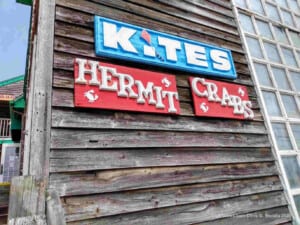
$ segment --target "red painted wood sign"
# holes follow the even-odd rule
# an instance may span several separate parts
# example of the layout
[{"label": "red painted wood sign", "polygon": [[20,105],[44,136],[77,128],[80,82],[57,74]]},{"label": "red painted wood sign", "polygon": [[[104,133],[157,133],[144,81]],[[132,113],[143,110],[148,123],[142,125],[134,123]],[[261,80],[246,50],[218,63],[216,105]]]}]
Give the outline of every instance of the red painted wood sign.
[{"label": "red painted wood sign", "polygon": [[190,77],[189,79],[191,87],[194,104],[195,112],[196,116],[215,117],[227,118],[242,119],[253,119],[254,114],[251,108],[252,104],[249,100],[247,90],[244,86],[217,81],[196,77]]},{"label": "red painted wood sign", "polygon": [[74,62],[74,71],[75,81],[74,87],[75,105],[76,107],[109,109],[118,110],[138,111],[155,113],[176,114],[180,114],[180,109],[175,77],[168,74],[159,73],[132,68],[78,58]]}]

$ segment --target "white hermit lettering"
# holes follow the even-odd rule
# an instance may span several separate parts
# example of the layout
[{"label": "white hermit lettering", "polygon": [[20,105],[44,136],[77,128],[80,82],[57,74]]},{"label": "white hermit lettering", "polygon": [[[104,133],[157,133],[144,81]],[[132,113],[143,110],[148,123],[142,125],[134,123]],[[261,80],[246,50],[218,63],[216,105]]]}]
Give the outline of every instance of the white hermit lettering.
[{"label": "white hermit lettering", "polygon": [[168,112],[172,113],[176,113],[177,111],[176,107],[175,109],[174,101],[174,97],[177,101],[178,99],[178,93],[176,92],[167,91],[163,91],[162,93],[162,97],[165,98],[167,95],[169,105]]},{"label": "white hermit lettering", "polygon": [[[99,87],[100,90],[113,91],[117,91],[118,87],[117,86],[117,82],[113,82],[112,80],[112,76],[110,76],[113,75],[116,76],[117,73],[115,68],[106,67],[102,66],[99,65],[98,68],[100,69],[101,73],[101,83]],[[111,75],[109,75],[107,74],[110,73]],[[108,84],[112,82],[112,84]]]},{"label": "white hermit lettering", "polygon": [[145,98],[149,99],[148,100],[148,104],[155,105],[156,103],[155,98],[154,100],[153,89],[154,84],[153,82],[149,82],[148,81],[146,89],[145,87],[141,81],[137,80],[136,79],[135,83],[137,86],[138,90],[138,94],[137,103],[142,104],[146,103],[145,102]]},{"label": "white hermit lettering", "polygon": [[[78,76],[75,81],[75,83],[84,84],[88,83],[87,82],[85,78],[86,73],[87,74],[91,75],[91,79],[89,80],[89,84],[92,85],[99,85],[99,82],[97,76],[97,68],[98,62],[95,61],[82,59],[76,58],[75,61],[78,65]],[[89,67],[91,68],[86,68]]]},{"label": "white hermit lettering", "polygon": [[117,94],[119,95],[117,96],[124,97],[137,98],[138,96],[134,91],[133,89],[134,81],[133,77],[127,74],[118,73],[114,75],[119,78],[119,81],[120,89]]},{"label": "white hermit lettering", "polygon": [[153,88],[156,94],[157,99],[156,100],[156,108],[159,109],[164,109],[165,107],[165,106],[162,101],[162,96],[161,91],[162,93],[162,87],[154,86],[154,88]]}]

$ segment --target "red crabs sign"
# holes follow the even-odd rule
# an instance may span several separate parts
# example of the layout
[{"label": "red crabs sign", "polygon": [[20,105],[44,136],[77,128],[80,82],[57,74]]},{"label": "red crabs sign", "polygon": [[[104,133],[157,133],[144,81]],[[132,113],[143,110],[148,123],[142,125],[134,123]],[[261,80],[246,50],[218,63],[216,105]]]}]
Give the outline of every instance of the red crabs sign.
[{"label": "red crabs sign", "polygon": [[233,84],[217,81],[196,77],[191,77],[189,78],[194,104],[195,112],[196,116],[215,117],[227,118],[242,119],[253,119],[254,114],[251,108],[251,101],[249,101],[248,95],[246,87],[239,85]]},{"label": "red crabs sign", "polygon": [[76,58],[74,64],[74,68],[75,82],[74,86],[75,96],[75,107],[96,108],[119,110],[138,111],[155,113],[176,114],[180,114],[180,109],[175,77],[168,74],[159,73],[132,68],[89,60]]}]

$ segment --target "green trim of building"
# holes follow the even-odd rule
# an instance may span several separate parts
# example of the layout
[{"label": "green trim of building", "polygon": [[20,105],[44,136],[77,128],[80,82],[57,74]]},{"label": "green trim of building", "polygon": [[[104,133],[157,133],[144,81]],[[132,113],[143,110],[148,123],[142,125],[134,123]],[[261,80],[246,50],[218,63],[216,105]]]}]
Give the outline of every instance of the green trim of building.
[{"label": "green trim of building", "polygon": [[32,0],[16,0],[17,3],[25,4],[26,5],[30,5],[31,7],[32,3]]},{"label": "green trim of building", "polygon": [[24,96],[22,95],[18,97],[11,101],[10,102],[10,112],[11,126],[11,130],[21,130],[22,124],[22,118],[21,114],[23,113],[25,107],[25,103]]},{"label": "green trim of building", "polygon": [[[0,140],[0,144],[2,145],[3,144],[11,144],[15,143],[13,140],[9,139],[6,140],[5,138],[4,140]],[[1,150],[1,149],[0,148],[0,150]]]},{"label": "green trim of building", "polygon": [[21,76],[14,77],[0,82],[0,87],[6,86],[17,82],[20,81],[24,80],[25,75],[24,77],[24,75],[19,75]]}]

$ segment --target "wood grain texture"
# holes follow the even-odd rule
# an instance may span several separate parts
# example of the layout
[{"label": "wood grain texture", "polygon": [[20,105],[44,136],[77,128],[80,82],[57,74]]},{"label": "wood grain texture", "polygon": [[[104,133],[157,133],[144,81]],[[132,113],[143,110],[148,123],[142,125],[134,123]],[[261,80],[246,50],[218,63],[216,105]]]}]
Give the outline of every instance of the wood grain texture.
[{"label": "wood grain texture", "polygon": [[66,225],[65,215],[64,214],[64,210],[62,207],[60,199],[56,191],[54,190],[48,190],[47,193],[46,209],[47,215],[47,224],[50,225]]},{"label": "wood grain texture", "polygon": [[[54,68],[61,68],[67,70],[72,70],[74,66],[67,66],[73,64],[75,56],[72,56],[72,54],[67,54],[61,51],[58,51],[54,53],[56,58],[57,58],[54,62]],[[238,76],[236,81],[229,81],[232,82],[243,82],[243,84],[248,85],[252,85],[253,87],[253,83],[250,79],[248,66],[244,63],[241,63],[237,62],[234,58],[235,62],[235,67],[237,72],[239,76]],[[130,66],[134,66],[138,68],[142,68],[152,70],[159,70],[170,73],[175,73],[179,75],[183,75],[188,73],[181,72],[176,70],[160,68],[155,68],[152,66],[142,65],[134,63],[129,61],[125,62],[121,60],[113,60],[109,59],[110,62],[116,62],[116,63]],[[95,58],[95,57],[92,59],[98,59],[106,61],[108,61],[108,58],[100,57]],[[70,38],[69,41],[73,41]],[[87,58],[91,58],[93,57],[89,57]],[[74,41],[73,44],[74,46]]]},{"label": "wood grain texture", "polygon": [[227,28],[236,32],[236,24],[234,20],[234,16],[231,8],[222,7],[216,4],[212,4],[207,1],[202,1],[202,4],[191,4],[191,2],[180,1],[176,1],[176,5],[174,2],[166,0],[159,0],[159,5],[157,4],[154,5],[152,1],[148,0],[145,1],[131,0],[128,1],[134,4],[140,4],[144,6],[163,13],[167,13],[172,16],[176,15],[178,17],[189,21],[193,21],[197,24],[203,24],[207,26],[213,26],[213,24],[207,25],[206,19],[213,17],[214,19],[213,23],[215,24],[213,28],[218,29],[222,31]]},{"label": "wood grain texture", "polygon": [[186,2],[208,10],[214,11],[219,14],[221,14],[230,18],[235,16],[232,13],[232,8],[230,4],[230,2],[221,0],[182,0]]},{"label": "wood grain texture", "polygon": [[[52,106],[59,107],[65,107],[74,108],[74,91],[69,89],[53,88],[52,105]],[[180,102],[181,114],[183,116],[195,116],[194,111],[194,107],[191,102]],[[253,109],[254,115],[254,119],[251,121],[262,121],[262,115],[259,109]],[[102,111],[104,110],[100,109],[98,109]]]},{"label": "wood grain texture", "polygon": [[[80,38],[78,38],[78,33],[73,33],[75,32],[71,29],[68,30],[63,32],[66,33],[69,31],[71,33],[68,33],[67,37],[56,36],[54,46],[56,51],[67,52],[67,53],[80,55],[86,57],[96,57],[96,55],[94,49],[94,44],[89,42],[82,42],[82,40],[75,40]],[[239,63],[245,64],[247,63],[242,54],[238,53],[232,52],[232,55],[234,59],[234,62]],[[225,48],[230,49],[230,46],[218,46]],[[77,38],[76,39],[72,36],[76,36]],[[85,35],[83,34],[79,34],[83,36]],[[93,36],[89,37],[92,38]]]},{"label": "wood grain texture", "polygon": [[263,225],[292,225],[291,220],[292,219],[290,215],[289,211],[287,207],[276,207],[278,208],[269,209],[245,214],[237,215],[230,217],[218,220],[211,221],[207,221],[204,223],[199,223],[193,225]]},{"label": "wood grain texture", "polygon": [[[56,87],[71,89],[74,88],[74,73],[73,69],[74,65],[74,58],[72,55],[64,56],[64,58],[59,58],[59,52],[57,58],[55,59],[56,63],[55,66],[56,68],[53,72],[54,81],[53,82],[53,86]],[[188,81],[189,77],[196,76],[193,74],[187,74],[183,72],[178,72],[170,73],[170,71],[162,68],[156,68],[154,71],[154,67],[142,65],[138,66],[130,65],[130,63],[125,64],[120,62],[116,62],[115,60],[111,60],[113,64],[117,65],[119,64],[123,64],[128,67],[135,68],[135,67],[146,70],[145,69],[156,72],[165,73],[176,76],[176,80],[177,86],[182,91],[190,92],[190,85]],[[242,76],[235,80],[231,80],[217,79],[215,80],[223,81],[234,84],[240,84],[246,86],[249,97],[253,99],[255,104],[257,104],[255,99],[256,95],[254,87],[248,76],[246,77]],[[100,59],[100,62],[106,62],[108,59]],[[96,57],[94,60],[99,61]],[[181,98],[184,96],[180,96]],[[258,106],[253,106],[256,107]]]},{"label": "wood grain texture", "polygon": [[[37,217],[45,217],[45,190],[48,182],[49,174],[49,164],[51,119],[51,99],[53,63],[53,51],[55,11],[55,0],[47,1],[33,1],[33,10],[32,33],[29,41],[31,49],[29,59],[30,69],[27,74],[29,80],[27,88],[28,88],[27,98],[31,98],[26,106],[25,115],[24,115],[26,126],[30,130],[25,130],[24,141],[24,167],[23,174],[33,176],[30,178],[20,178],[16,180],[16,184],[11,186],[11,194],[15,193],[15,200],[10,200],[9,211],[9,219],[16,220],[20,217],[34,216]],[[14,190],[15,186],[21,190]],[[18,199],[23,197],[25,199]]]},{"label": "wood grain texture", "polygon": [[[106,0],[92,0],[93,2],[102,4],[106,4],[114,8],[130,12],[139,15],[143,15],[153,20],[160,20],[166,23],[172,24],[176,23],[176,26],[180,27],[186,25],[185,30],[191,30],[196,31],[200,33],[204,32],[208,35],[214,34],[220,38],[224,38],[222,35],[225,28],[228,35],[228,40],[236,42],[240,41],[231,39],[231,35],[239,35],[235,26],[234,20],[230,20],[229,17],[225,17],[215,11],[209,11],[201,7],[193,6],[190,4],[186,4],[182,1],[170,2],[161,0],[154,2],[150,0],[138,1],[127,1],[117,0],[112,3],[107,4]],[[207,23],[207,19],[212,17],[216,18],[210,23]],[[232,15],[232,10],[231,13],[228,9],[230,15]]]},{"label": "wood grain texture", "polygon": [[[35,176],[46,182],[49,172],[47,167],[48,163],[50,136],[51,102],[51,95],[53,64],[53,51],[55,4],[55,0],[49,0],[51,1],[46,1],[41,4],[36,3],[38,9],[37,29],[39,30],[38,34],[34,37],[34,50],[32,54],[32,65],[35,66],[31,68],[30,75],[30,80],[29,95],[32,99],[30,105],[31,108],[27,108],[26,123],[30,124],[30,131],[26,131],[25,133],[30,132],[30,135],[24,137],[26,142],[24,151],[30,160],[25,160],[30,165],[24,165],[27,171],[24,171],[25,174]],[[45,207],[42,205],[41,209]]]},{"label": "wood grain texture", "polygon": [[151,225],[155,224],[166,225],[173,224],[171,225],[193,224],[201,222],[205,222],[235,215],[245,214],[250,212],[268,209],[270,206],[274,207],[278,207],[286,205],[286,202],[282,192],[273,192],[265,194],[259,194],[234,198],[223,200],[218,200],[186,205],[141,212],[102,218],[76,222],[71,222],[68,224],[77,225],[87,224],[92,225],[96,224],[99,225],[105,224],[132,225],[138,225],[143,224]]},{"label": "wood grain texture", "polygon": [[[74,88],[74,76],[73,72],[74,62],[74,58],[79,57],[79,58],[82,56],[78,56],[59,52],[55,52],[54,65],[55,68],[53,72],[54,79],[53,82],[54,87],[70,88]],[[174,71],[169,69],[161,68],[155,68],[152,66],[140,64],[135,66],[133,62],[125,62],[123,61],[110,59],[110,60],[103,58],[88,58],[90,59],[102,62],[108,62],[116,64],[148,70],[158,72],[168,73],[176,76],[176,82],[178,87],[189,88],[190,86],[188,82],[188,78],[196,74],[191,74],[179,71]],[[238,78],[236,80],[232,80],[216,79],[217,80],[224,81],[235,84],[239,84],[247,86],[249,96],[251,97],[256,96],[255,90],[253,84],[251,80],[249,80],[249,75],[242,74],[238,74]]]},{"label": "wood grain texture", "polygon": [[[43,213],[39,207],[42,203],[41,202],[44,198],[40,196],[40,191],[43,184],[39,182],[32,176],[21,176],[19,177],[13,177],[11,183],[9,203],[9,213],[8,218],[9,220],[13,219],[17,219],[19,217],[26,217],[34,215],[43,215]],[[41,198],[41,201],[38,199]]]},{"label": "wood grain texture", "polygon": [[[217,36],[220,42],[226,44],[225,40],[232,42],[240,43],[238,36],[237,30],[232,23],[227,20],[223,19],[222,22],[214,20],[207,24],[208,17],[184,12],[173,7],[171,8],[164,4],[162,4],[158,1],[150,3],[151,6],[156,8],[154,10],[149,7],[142,7],[137,4],[133,4],[127,1],[122,1],[118,0],[110,2],[99,0],[91,1],[89,2],[81,0],[77,0],[76,2],[69,0],[57,0],[58,5],[78,10],[96,15],[101,15],[101,16],[123,21],[129,19],[136,25],[161,31],[164,30],[168,30],[167,33],[173,34],[184,37],[183,35],[191,37],[191,33],[198,33],[200,38],[204,40],[212,40],[212,38]],[[172,25],[173,29],[166,29],[166,27]],[[226,36],[224,36],[224,27],[227,28],[226,32]],[[151,20],[151,27],[149,27],[149,23],[145,22]],[[218,18],[223,17],[220,14]],[[178,31],[174,30],[175,26]],[[197,10],[195,6],[193,10]],[[178,32],[180,29],[182,32]]]},{"label": "wood grain texture", "polygon": [[6,207],[8,206],[9,196],[10,185],[8,183],[6,184],[0,184],[0,205],[1,209],[2,207]]},{"label": "wood grain texture", "polygon": [[161,149],[163,148],[154,149],[144,148],[146,149],[130,150],[122,150],[118,149],[112,150],[86,150],[82,149],[74,150],[52,150],[50,158],[50,172],[83,171],[110,169],[133,168],[151,167],[178,166],[193,165],[218,164],[239,163],[250,162],[273,161],[274,159],[269,148],[256,149],[223,149],[215,150],[214,148],[210,149],[188,149]]},{"label": "wood grain texture", "polygon": [[31,216],[21,217],[11,219],[8,221],[8,225],[40,225],[47,225],[47,224],[46,220],[45,215],[35,215]]},{"label": "wood grain texture", "polygon": [[[64,72],[60,71],[62,72],[54,72],[54,85],[55,87],[59,87],[59,89],[55,89],[55,90],[68,92],[67,91],[67,89],[70,93],[74,93],[73,86],[73,82],[74,78],[64,76]],[[180,103],[192,103],[191,92],[190,87],[186,87],[182,88],[183,87],[177,87],[177,89],[179,96]],[[249,100],[251,100],[252,106],[252,110],[259,110],[259,104],[258,104],[256,96],[254,92],[254,88],[253,87],[249,88],[248,87],[249,93]],[[73,101],[74,96],[69,97],[72,102],[70,102],[71,106]],[[61,92],[60,95],[64,95]],[[54,99],[55,100],[53,101],[58,100],[60,99]],[[188,79],[188,77],[185,78]]]},{"label": "wood grain texture", "polygon": [[[49,187],[56,190],[61,198],[68,224],[145,225],[214,224],[234,225],[239,223],[244,225],[289,223],[290,217],[275,218],[274,215],[288,213],[277,171],[253,83],[235,23],[230,0],[190,0],[174,1],[160,0],[156,1],[120,0],[113,1],[99,0],[56,0],[56,11],[53,74],[50,168],[50,178]],[[169,69],[156,67],[104,57],[97,57],[94,52],[93,15],[98,15],[201,42],[230,49],[233,56],[238,78],[229,83],[246,85],[256,118],[252,121],[244,121],[195,117],[193,102],[191,98],[188,77],[200,75]],[[94,109],[74,108],[74,83],[73,64],[76,57],[106,62],[175,75],[179,94],[182,115],[177,116]],[[249,215],[258,218],[252,220],[253,224],[238,215]]]},{"label": "wood grain texture", "polygon": [[226,198],[230,198],[257,193],[260,193],[281,190],[281,184],[277,177],[269,177],[264,179],[263,184],[260,179],[243,180],[223,182],[218,182],[206,184],[202,184],[165,188],[149,189],[105,194],[75,197],[67,197],[63,198],[66,217],[66,221],[72,221],[95,218],[119,214],[123,214],[147,210],[152,209],[196,203]]},{"label": "wood grain texture", "polygon": [[276,166],[271,162],[266,163],[255,163],[207,166],[185,166],[154,168],[126,169],[119,170],[93,171],[87,173],[83,172],[71,173],[52,173],[50,176],[50,188],[55,188],[61,196],[74,195],[94,194],[99,193],[121,191],[130,190],[181,185],[222,181],[226,181],[230,180],[270,176],[277,175]]},{"label": "wood grain texture", "polygon": [[136,130],[145,130],[168,131],[188,131],[226,133],[239,133],[266,134],[267,132],[263,123],[262,122],[233,120],[207,119],[205,120],[201,118],[193,117],[185,117],[181,116],[179,117],[160,115],[153,116],[152,114],[117,112],[95,110],[77,109],[61,109],[53,108],[52,113],[52,127],[63,128],[75,128],[98,129],[113,129]]},{"label": "wood grain texture", "polygon": [[9,197],[10,188],[10,184],[6,183],[0,183],[0,224],[7,224],[8,213]]},{"label": "wood grain texture", "polygon": [[255,134],[250,134],[220,133],[217,135],[213,133],[182,132],[177,132],[163,131],[159,132],[153,131],[139,131],[129,130],[125,132],[122,130],[89,130],[81,131],[83,130],[56,129],[52,128],[51,148],[60,148],[58,149],[70,148],[122,148],[126,146],[126,148],[161,147],[217,147],[250,147],[270,147],[267,135]]}]

